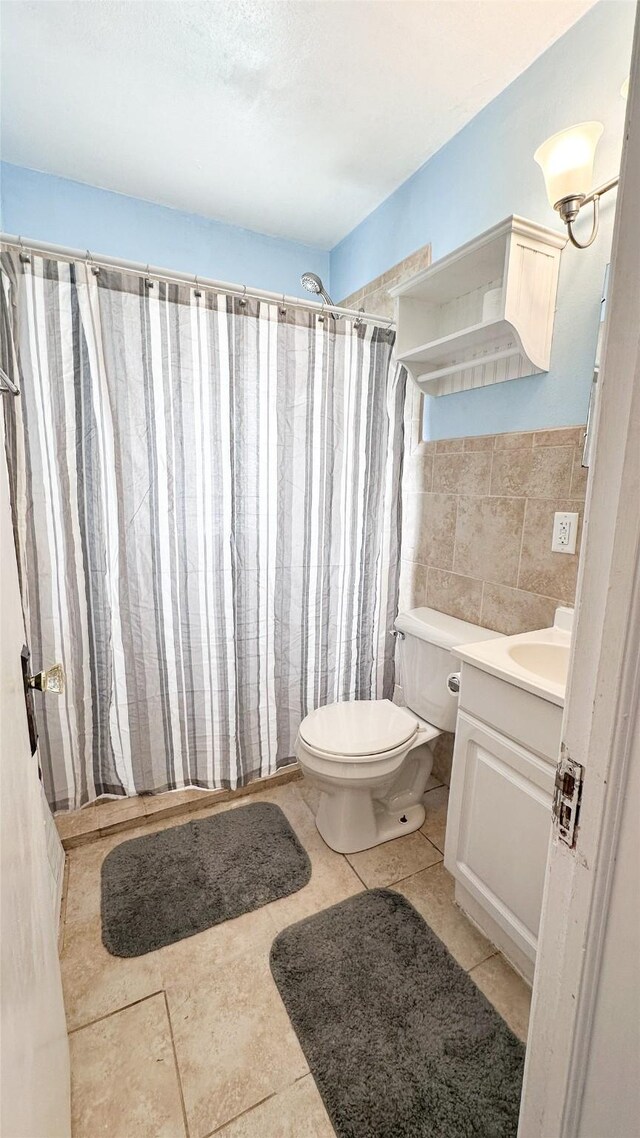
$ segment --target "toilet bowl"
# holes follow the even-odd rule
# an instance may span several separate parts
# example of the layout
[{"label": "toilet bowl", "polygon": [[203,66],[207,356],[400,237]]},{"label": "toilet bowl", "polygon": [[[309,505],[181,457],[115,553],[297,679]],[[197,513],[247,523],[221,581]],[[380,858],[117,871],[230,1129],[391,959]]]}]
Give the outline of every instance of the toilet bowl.
[{"label": "toilet bowl", "polygon": [[444,731],[454,731],[458,697],[448,689],[447,678],[456,665],[450,651],[457,645],[495,637],[496,633],[424,607],[399,615],[395,623],[400,684],[398,704],[387,699],[351,701],[323,705],[306,716],[301,723],[294,748],[304,777],[321,792],[315,823],[326,844],[339,853],[354,853],[419,829],[425,818],[423,797],[433,763],[432,742]]}]

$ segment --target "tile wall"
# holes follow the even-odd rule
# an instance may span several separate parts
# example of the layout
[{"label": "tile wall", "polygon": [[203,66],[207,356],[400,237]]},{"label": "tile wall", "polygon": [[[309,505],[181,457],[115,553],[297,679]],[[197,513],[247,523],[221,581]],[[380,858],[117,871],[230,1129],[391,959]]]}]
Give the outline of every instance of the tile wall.
[{"label": "tile wall", "polygon": [[415,446],[406,448],[403,484],[403,535],[400,608],[427,605],[450,615],[509,634],[550,625],[557,605],[574,604],[579,554],[569,555],[550,551],[555,511],[578,512],[580,541],[587,475],[581,466],[582,427],[425,442],[416,439],[420,421],[411,424]]}]

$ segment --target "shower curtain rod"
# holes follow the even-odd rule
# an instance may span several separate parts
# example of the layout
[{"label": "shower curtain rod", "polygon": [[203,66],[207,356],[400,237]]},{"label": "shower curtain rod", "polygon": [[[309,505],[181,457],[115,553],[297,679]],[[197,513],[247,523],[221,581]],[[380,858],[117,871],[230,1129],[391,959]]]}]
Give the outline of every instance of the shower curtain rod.
[{"label": "shower curtain rod", "polygon": [[67,261],[84,261],[98,269],[102,267],[117,268],[150,279],[179,284],[187,284],[197,288],[209,289],[237,297],[272,301],[287,307],[293,307],[321,314],[325,312],[364,323],[372,323],[383,326],[388,330],[396,327],[394,321],[365,311],[306,301],[296,297],[237,284],[180,272],[119,258],[93,254],[88,250],[81,250],[50,243],[25,239],[20,236],[0,233],[0,244],[26,253],[30,252]]}]

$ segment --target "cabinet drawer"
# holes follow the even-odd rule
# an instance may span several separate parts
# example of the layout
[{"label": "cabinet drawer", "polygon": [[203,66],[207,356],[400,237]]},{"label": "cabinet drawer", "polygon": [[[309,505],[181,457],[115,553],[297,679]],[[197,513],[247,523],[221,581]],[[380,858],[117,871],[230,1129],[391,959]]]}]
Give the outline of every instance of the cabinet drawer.
[{"label": "cabinet drawer", "polygon": [[464,662],[461,673],[460,709],[497,730],[537,754],[556,764],[559,755],[563,712],[562,708]]}]

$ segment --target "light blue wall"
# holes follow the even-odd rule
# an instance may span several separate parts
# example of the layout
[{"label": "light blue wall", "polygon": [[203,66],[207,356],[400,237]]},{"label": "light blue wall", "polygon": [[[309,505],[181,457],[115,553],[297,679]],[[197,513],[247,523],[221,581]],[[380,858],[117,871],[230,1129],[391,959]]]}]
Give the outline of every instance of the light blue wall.
[{"label": "light blue wall", "polygon": [[303,270],[314,270],[327,282],[329,269],[329,253],[315,247],[273,237],[70,180],[2,163],[0,194],[2,210],[1,228],[5,232],[103,254],[289,294],[307,296],[299,283]]},{"label": "light blue wall", "polygon": [[[338,301],[422,245],[431,241],[434,261],[513,212],[557,229],[562,228],[547,202],[541,171],[533,161],[534,150],[547,136],[575,122],[596,118],[606,126],[596,158],[595,181],[602,182],[618,170],[625,108],[619,89],[629,70],[635,5],[617,0],[599,3],[341,242],[331,253],[331,291]],[[425,399],[425,435],[432,439],[578,424],[585,421],[597,334],[601,289],[610,252],[616,192],[602,199],[600,235],[592,248],[581,252],[569,246],[563,252],[550,373],[449,396]]]}]

